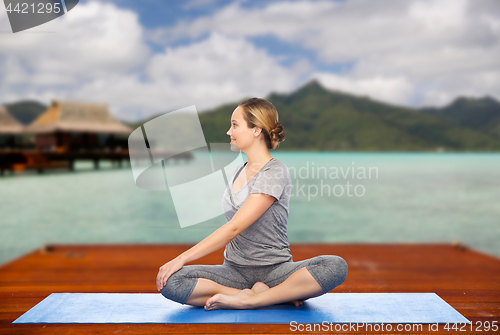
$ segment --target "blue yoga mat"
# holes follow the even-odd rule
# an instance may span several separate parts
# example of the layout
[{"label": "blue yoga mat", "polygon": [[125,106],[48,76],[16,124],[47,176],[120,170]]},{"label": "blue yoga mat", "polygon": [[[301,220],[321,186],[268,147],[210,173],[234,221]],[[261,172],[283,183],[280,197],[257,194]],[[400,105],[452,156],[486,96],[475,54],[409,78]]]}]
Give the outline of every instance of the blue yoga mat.
[{"label": "blue yoga mat", "polygon": [[435,293],[328,293],[319,297],[308,299],[299,307],[290,304],[269,306],[251,310],[217,310],[207,311],[203,308],[184,305],[168,300],[159,293],[146,294],[114,293],[53,293],[12,323],[289,323],[293,321],[300,323],[321,323],[325,321],[333,323],[352,323],[356,322],[379,323],[471,323]]}]

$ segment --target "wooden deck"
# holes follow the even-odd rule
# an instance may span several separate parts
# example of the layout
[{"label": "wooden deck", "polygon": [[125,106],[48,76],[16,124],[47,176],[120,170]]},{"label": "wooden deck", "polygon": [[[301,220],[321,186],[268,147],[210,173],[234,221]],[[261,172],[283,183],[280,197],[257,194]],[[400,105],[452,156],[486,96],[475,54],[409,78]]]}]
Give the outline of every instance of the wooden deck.
[{"label": "wooden deck", "polygon": [[[102,334],[225,333],[251,334],[258,333],[294,333],[288,324],[12,324],[13,321],[52,293],[65,292],[92,292],[159,293],[156,288],[155,281],[159,267],[192,245],[144,245],[52,245],[32,252],[0,267],[0,334],[64,334],[97,333]],[[349,270],[346,281],[332,292],[434,292],[472,322],[479,334],[494,333],[485,331],[484,322],[500,324],[500,259],[459,245],[441,244],[298,244],[290,246],[295,261],[301,260],[324,254],[340,255],[348,262]],[[223,249],[189,264],[221,264],[223,260]],[[438,332],[429,332],[424,324],[424,332],[401,332],[406,334],[445,333],[471,333],[444,329],[442,324]],[[372,332],[380,335],[384,332]]]}]

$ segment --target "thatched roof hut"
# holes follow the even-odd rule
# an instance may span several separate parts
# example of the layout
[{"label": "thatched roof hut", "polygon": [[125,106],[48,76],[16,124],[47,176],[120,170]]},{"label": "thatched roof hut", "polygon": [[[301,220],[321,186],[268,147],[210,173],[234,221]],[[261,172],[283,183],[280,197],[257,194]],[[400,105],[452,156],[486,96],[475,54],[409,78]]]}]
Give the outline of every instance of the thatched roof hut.
[{"label": "thatched roof hut", "polygon": [[31,133],[52,133],[57,131],[62,132],[75,132],[96,133],[119,134],[130,134],[133,129],[116,120],[109,112],[105,103],[88,103],[53,100],[49,108],[26,128],[26,132]]},{"label": "thatched roof hut", "polygon": [[20,123],[13,117],[12,117],[4,106],[0,106],[0,134],[10,134],[8,135],[22,134],[24,126]]}]

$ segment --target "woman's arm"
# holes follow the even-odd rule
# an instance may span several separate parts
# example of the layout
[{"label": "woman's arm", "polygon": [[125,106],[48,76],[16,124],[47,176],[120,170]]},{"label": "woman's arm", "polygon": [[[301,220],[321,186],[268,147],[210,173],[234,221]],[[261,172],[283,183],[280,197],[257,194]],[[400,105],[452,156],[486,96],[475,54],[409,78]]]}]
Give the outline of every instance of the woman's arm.
[{"label": "woman's arm", "polygon": [[232,219],[213,233],[191,248],[178,256],[173,260],[165,264],[161,267],[157,277],[157,287],[160,291],[166,283],[171,274],[182,268],[185,264],[205,256],[225,246],[234,238],[246,229],[262,215],[272,204],[277,199],[266,194],[259,193],[257,194],[250,194],[241,208],[236,213]]}]

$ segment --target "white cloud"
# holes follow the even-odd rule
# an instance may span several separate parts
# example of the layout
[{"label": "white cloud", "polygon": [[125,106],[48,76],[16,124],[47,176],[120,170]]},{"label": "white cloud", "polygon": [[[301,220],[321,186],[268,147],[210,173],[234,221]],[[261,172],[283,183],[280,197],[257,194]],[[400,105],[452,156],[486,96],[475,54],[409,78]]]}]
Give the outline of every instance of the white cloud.
[{"label": "white cloud", "polygon": [[[297,79],[311,69],[309,63],[302,60],[293,65],[291,69],[281,66],[277,60],[241,37],[228,37],[222,34],[214,33],[204,40],[186,46],[167,48],[162,53],[151,54],[144,41],[144,31],[138,22],[136,14],[107,3],[91,2],[79,5],[67,15],[23,33],[0,35],[0,59],[5,60],[0,67],[2,74],[0,81],[0,94],[4,103],[28,98],[41,100],[46,103],[55,98],[83,101],[108,102],[111,111],[121,118],[132,120],[194,104],[202,111],[224,103],[249,96],[265,96],[271,91],[288,92],[298,85]],[[0,23],[5,23],[6,15],[0,16]]]},{"label": "white cloud", "polygon": [[[447,76],[441,78],[432,85],[430,85],[427,89],[422,91],[422,101],[421,105],[428,106],[443,105],[447,104],[457,96],[478,97],[482,97],[486,95],[499,99],[498,88],[495,92],[490,89],[493,87],[500,88],[500,69],[495,70],[488,70],[475,72],[473,76],[466,72]],[[467,82],[467,86],[463,84]]]},{"label": "white cloud", "polygon": [[[221,9],[211,16],[180,22],[174,27],[149,31],[140,25],[137,14],[109,3],[91,2],[78,4],[70,13],[43,25],[17,34],[0,34],[0,103],[30,98],[48,102],[54,98],[75,100],[108,102],[112,111],[129,120],[194,104],[202,110],[249,96],[264,96],[273,91],[287,92],[295,88],[306,78],[316,77],[327,87],[399,104],[444,105],[459,95],[481,96],[487,94],[500,98],[500,5],[497,1],[445,0],[351,0],[346,2],[316,1],[271,2],[262,8],[244,8],[238,3],[233,3]],[[284,41],[313,51],[321,63],[354,62],[352,72],[339,74],[315,70],[307,60],[299,60],[290,69],[281,65],[278,56],[271,55],[249,42],[248,36],[273,35]],[[183,40],[183,46],[167,47],[161,52],[153,54],[146,40],[166,43]],[[9,31],[6,13],[0,10],[0,30]],[[203,0],[190,3],[201,6],[209,3]],[[186,45],[186,39],[197,40]]]},{"label": "white cloud", "polygon": [[[85,4],[80,4],[67,14],[47,23],[16,34],[0,34],[0,75],[0,95],[3,103],[26,99],[37,99],[47,104],[53,99],[78,99],[86,101],[108,102],[112,105],[115,101],[108,100],[108,87],[101,87],[102,91],[98,95],[83,96],[81,92],[87,85],[94,86],[104,77],[109,85],[117,84],[109,80],[118,76],[126,77],[138,71],[148,59],[150,53],[149,48],[143,40],[142,29],[134,12],[121,9],[112,4],[106,3],[90,2]],[[0,11],[0,27],[8,26],[8,19],[4,11]]]},{"label": "white cloud", "polygon": [[249,96],[265,96],[271,91],[289,92],[297,83],[297,78],[310,68],[302,62],[297,63],[291,70],[283,67],[265,52],[242,38],[231,38],[218,34],[213,34],[208,38],[200,42],[177,48],[168,48],[162,53],[152,57],[146,68],[147,80],[142,82],[134,76],[111,78],[103,78],[99,83],[95,82],[82,88],[79,93],[85,96],[99,96],[106,86],[107,96],[121,106],[123,117],[132,118],[137,111],[160,113],[195,104],[200,111],[215,107],[225,102],[231,102]]},{"label": "white cloud", "polygon": [[316,78],[327,88],[328,88],[358,95],[367,95],[373,99],[387,101],[395,104],[406,105],[411,97],[413,90],[412,84],[404,77],[398,77],[376,76],[368,78],[352,78],[347,76],[343,76],[330,73],[317,73],[312,76]]},{"label": "white cloud", "polygon": [[242,38],[230,38],[218,33],[214,33],[204,41],[187,46],[175,48],[167,48],[164,53],[155,55],[148,65],[147,72],[152,80],[163,80],[171,85],[180,85],[192,88],[200,92],[205,91],[205,99],[210,99],[210,96],[224,95],[231,96],[249,94],[265,94],[271,89],[279,91],[286,91],[293,88],[297,77],[297,71],[291,71],[281,66],[274,58]]},{"label": "white cloud", "polygon": [[[81,77],[92,78],[112,73],[127,71],[140,65],[147,58],[149,51],[147,46],[143,43],[142,30],[136,14],[127,10],[120,9],[112,4],[106,3],[90,2],[84,5],[79,5],[66,15],[42,25],[14,34],[0,34],[0,52],[7,56],[14,56],[23,60],[34,72],[35,80],[38,75],[45,76],[45,71],[54,74],[75,75]],[[5,11],[0,21],[6,21]]]},{"label": "white cloud", "polygon": [[[413,94],[405,94],[406,102],[414,101],[416,96],[426,97],[424,90],[428,87],[434,87],[439,97],[448,96],[450,101],[457,94],[470,91],[473,84],[483,77],[482,72],[500,69],[500,3],[495,0],[474,1],[468,0],[414,0],[410,1],[390,0],[350,0],[343,2],[312,2],[308,1],[271,3],[264,8],[245,8],[235,3],[224,8],[213,16],[201,18],[191,22],[182,22],[175,27],[164,30],[162,34],[170,39],[196,38],[210,31],[214,31],[231,36],[244,37],[270,34],[288,42],[314,51],[320,61],[327,63],[343,62],[355,60],[357,64],[352,73],[341,76],[320,76],[331,78],[328,83],[354,88],[371,87],[368,92],[376,98],[380,90],[375,86],[366,83],[380,81],[385,83],[394,82],[394,78],[405,78],[404,92],[413,86]],[[490,94],[500,98],[498,81],[490,80],[491,86],[482,85],[483,91],[474,90],[480,95]],[[437,97],[433,103],[442,104],[449,101]],[[431,94],[419,103],[432,103]],[[386,94],[378,98],[393,97],[390,101],[394,101],[395,94]],[[459,90],[455,88],[459,77],[461,81]]]}]

